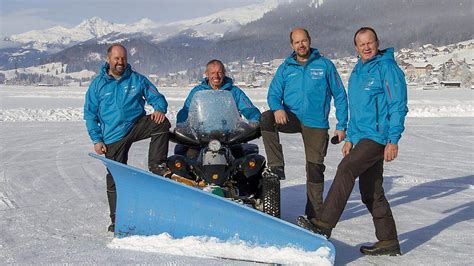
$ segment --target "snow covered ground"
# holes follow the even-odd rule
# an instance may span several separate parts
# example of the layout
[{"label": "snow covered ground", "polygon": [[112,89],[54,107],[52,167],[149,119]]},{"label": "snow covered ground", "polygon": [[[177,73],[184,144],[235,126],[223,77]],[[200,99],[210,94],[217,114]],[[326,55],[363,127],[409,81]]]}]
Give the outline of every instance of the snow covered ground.
[{"label": "snow covered ground", "polygon": [[[227,264],[243,265],[250,263],[212,258],[226,254],[236,258],[263,260],[287,264],[324,263],[316,254],[300,252],[294,249],[284,250],[251,248],[239,243],[223,244],[207,239],[174,240],[165,235],[155,237],[115,239],[106,230],[108,223],[108,208],[105,190],[105,169],[101,163],[86,155],[93,150],[82,120],[83,98],[86,88],[74,87],[26,87],[0,86],[0,156],[0,264],[10,263],[31,264],[61,263],[116,264],[218,265]],[[336,265],[350,264],[355,265],[378,264],[430,265],[441,264],[467,265],[474,254],[471,245],[474,233],[474,90],[466,89],[419,90],[411,89],[409,93],[409,116],[406,123],[406,131],[400,143],[400,154],[396,161],[385,165],[385,190],[394,214],[404,255],[400,257],[368,257],[358,253],[359,245],[375,241],[374,231],[370,216],[361,202],[356,186],[340,222],[333,232],[331,240],[337,248]],[[299,135],[283,135],[282,139],[285,151],[287,178],[282,184],[282,219],[294,223],[296,217],[304,212],[305,186],[303,144]],[[160,90],[167,98],[170,106],[168,117],[173,121],[189,89],[164,88]],[[326,192],[329,187],[340,159],[340,146],[330,145],[326,160]],[[147,141],[141,141],[132,147],[129,161],[131,165],[146,169]],[[245,90],[249,96],[263,111],[266,107],[266,89]],[[262,142],[256,141],[264,154]],[[331,117],[331,126],[336,122]]]}]

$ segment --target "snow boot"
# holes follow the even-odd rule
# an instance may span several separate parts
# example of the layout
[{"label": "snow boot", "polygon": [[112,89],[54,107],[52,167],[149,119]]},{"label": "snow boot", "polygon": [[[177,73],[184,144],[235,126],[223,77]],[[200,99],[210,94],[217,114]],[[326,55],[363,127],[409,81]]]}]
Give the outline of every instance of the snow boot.
[{"label": "snow boot", "polygon": [[326,224],[313,218],[314,219],[309,219],[305,216],[299,216],[297,219],[297,225],[312,232],[323,236],[327,239],[329,239],[331,235],[332,231],[332,228]]},{"label": "snow boot", "polygon": [[110,215],[111,223],[108,227],[107,231],[110,232],[114,233],[115,225],[115,205],[114,207],[113,214]]},{"label": "snow boot", "polygon": [[284,180],[286,179],[284,170],[284,166],[271,166],[265,168],[262,174],[263,177],[268,178],[277,178],[280,180]]},{"label": "snow boot", "polygon": [[149,171],[157,175],[163,176],[164,177],[169,178],[173,175],[172,174],[171,170],[167,167],[166,163],[161,163],[161,164],[149,167]]},{"label": "snow boot", "polygon": [[111,223],[108,227],[108,232],[110,232],[114,233],[115,227],[115,223]]},{"label": "snow boot", "polygon": [[360,251],[362,253],[366,255],[370,255],[375,256],[382,255],[397,256],[401,255],[401,252],[399,243],[400,242],[396,239],[392,240],[377,241],[374,245],[370,246],[361,246]]}]

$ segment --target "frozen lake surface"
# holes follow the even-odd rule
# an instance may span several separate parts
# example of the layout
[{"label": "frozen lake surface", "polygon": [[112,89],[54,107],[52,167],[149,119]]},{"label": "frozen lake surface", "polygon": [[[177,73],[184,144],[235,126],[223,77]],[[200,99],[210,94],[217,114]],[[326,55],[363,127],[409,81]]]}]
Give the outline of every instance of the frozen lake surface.
[{"label": "frozen lake surface", "polygon": [[[0,138],[1,142],[0,191],[0,263],[41,264],[51,263],[114,264],[219,265],[225,264],[244,265],[250,263],[217,259],[211,257],[226,255],[242,259],[257,259],[288,264],[309,264],[320,262],[315,254],[288,250],[250,248],[241,243],[218,243],[210,239],[193,239],[175,240],[163,235],[145,238],[114,239],[106,230],[108,223],[108,208],[105,190],[105,169],[101,163],[86,155],[94,150],[82,120],[83,98],[86,88],[74,87],[26,87],[0,86]],[[471,245],[474,233],[474,126],[473,89],[445,89],[431,91],[409,90],[409,116],[406,123],[406,130],[401,140],[399,157],[394,162],[385,164],[384,187],[396,220],[403,257],[367,257],[359,253],[359,245],[375,242],[374,228],[370,216],[361,201],[357,186],[351,196],[340,223],[334,230],[331,240],[336,247],[336,265],[396,264],[400,265],[469,264],[473,254]],[[297,216],[304,212],[305,197],[305,169],[303,144],[300,135],[281,134],[286,161],[287,180],[282,181],[282,219],[294,223]],[[173,122],[176,114],[190,89],[165,88],[160,90],[169,101],[169,119]],[[330,145],[326,159],[326,193],[330,185],[341,157],[340,146]],[[132,147],[129,160],[131,165],[146,169],[148,141],[141,141]],[[250,89],[245,91],[262,111],[266,109],[266,89]],[[262,154],[264,150],[261,140],[256,140]],[[331,127],[336,123],[331,117]]]}]

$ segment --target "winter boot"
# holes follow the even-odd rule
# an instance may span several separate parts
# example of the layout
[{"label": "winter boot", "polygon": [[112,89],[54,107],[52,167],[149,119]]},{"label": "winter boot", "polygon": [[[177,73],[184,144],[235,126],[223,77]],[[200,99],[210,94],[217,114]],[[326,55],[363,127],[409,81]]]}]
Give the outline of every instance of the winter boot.
[{"label": "winter boot", "polygon": [[111,223],[108,227],[108,232],[110,232],[114,233],[115,229],[115,223]]},{"label": "winter boot", "polygon": [[374,255],[372,256],[385,255],[396,256],[401,255],[401,252],[399,243],[400,242],[396,239],[392,240],[388,240],[380,241],[371,246],[361,246],[360,251],[362,253],[366,255]]},{"label": "winter boot", "polygon": [[168,178],[170,178],[172,174],[171,170],[168,168],[165,162],[162,163],[158,165],[152,166],[149,167],[150,172],[154,173],[154,174],[162,176]]},{"label": "winter boot", "polygon": [[114,233],[115,225],[115,213],[114,213],[110,215],[111,220],[111,224],[108,227],[107,231],[110,232]]},{"label": "winter boot", "polygon": [[286,179],[284,170],[284,166],[269,166],[271,167],[266,167],[263,172],[262,175],[264,178],[277,178],[281,180],[285,180]]},{"label": "winter boot", "polygon": [[299,216],[297,219],[297,225],[301,227],[313,232],[314,233],[321,235],[328,239],[330,238],[332,232],[332,228],[328,225],[323,222],[319,221],[315,219],[314,218],[310,220],[305,216]]}]

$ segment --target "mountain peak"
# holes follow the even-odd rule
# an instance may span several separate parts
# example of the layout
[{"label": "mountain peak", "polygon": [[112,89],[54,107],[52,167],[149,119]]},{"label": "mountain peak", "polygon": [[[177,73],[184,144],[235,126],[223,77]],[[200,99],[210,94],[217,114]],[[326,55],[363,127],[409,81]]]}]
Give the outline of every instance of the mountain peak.
[{"label": "mountain peak", "polygon": [[90,18],[83,21],[77,26],[74,28],[80,31],[86,32],[90,34],[95,38],[104,36],[114,31],[114,23],[109,22],[98,17],[94,17]]},{"label": "mountain peak", "polygon": [[109,25],[114,23],[112,23],[107,21],[99,17],[95,16],[88,19],[83,20],[77,27],[82,27],[96,25]]}]

